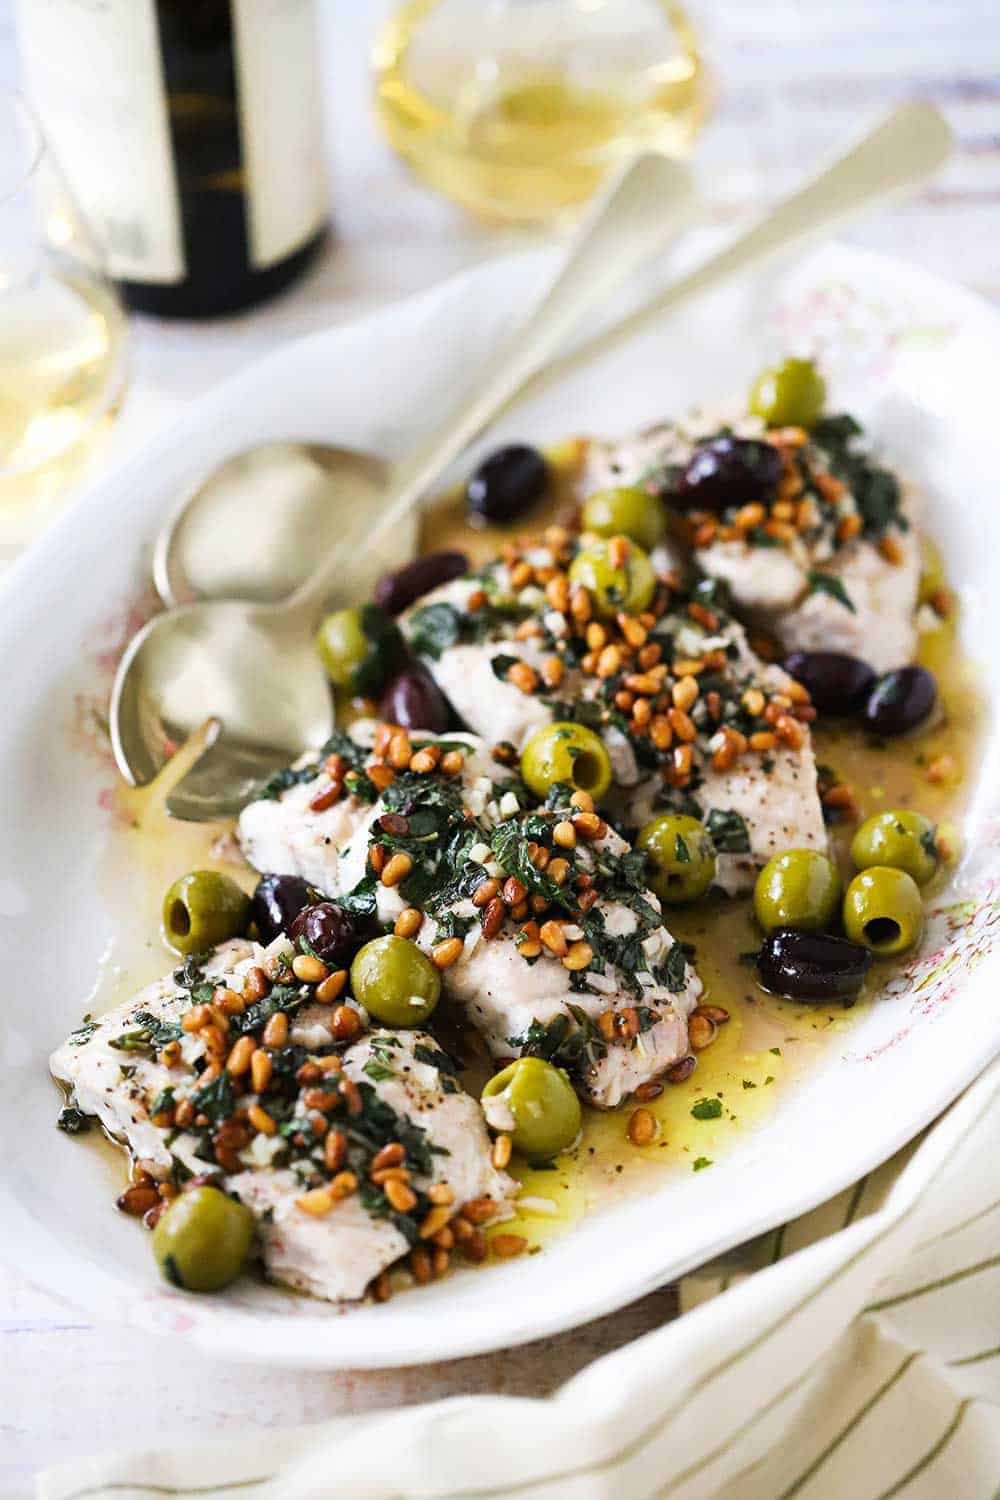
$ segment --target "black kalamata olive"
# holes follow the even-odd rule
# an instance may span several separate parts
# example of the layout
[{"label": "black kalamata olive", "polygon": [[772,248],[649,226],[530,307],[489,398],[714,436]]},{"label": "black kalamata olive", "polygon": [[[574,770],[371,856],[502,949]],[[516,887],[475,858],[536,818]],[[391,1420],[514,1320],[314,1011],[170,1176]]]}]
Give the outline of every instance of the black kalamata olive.
[{"label": "black kalamata olive", "polygon": [[430,675],[420,668],[412,667],[400,673],[390,682],[381,699],[379,712],[382,719],[407,729],[422,729],[441,734],[449,727],[451,717],[447,701]]},{"label": "black kalamata olive", "polygon": [[359,925],[351,915],[332,902],[321,902],[305,907],[294,919],[288,934],[294,943],[302,936],[317,956],[325,962],[344,967],[362,941],[362,935]]},{"label": "black kalamata olive", "polygon": [[865,704],[863,716],[865,725],[878,736],[894,737],[910,731],[926,720],[933,710],[937,696],[937,686],[934,676],[923,667],[913,665],[888,673],[878,679]]},{"label": "black kalamata olive", "polygon": [[468,481],[466,488],[466,501],[472,516],[486,522],[506,523],[518,519],[540,499],[548,486],[549,468],[544,457],[536,448],[516,443],[497,450],[482,462]]},{"label": "black kalamata olive", "polygon": [[876,681],[876,674],[868,664],[859,658],[843,653],[819,650],[815,651],[795,651],[786,658],[783,669],[807,688],[815,708],[822,714],[850,716],[860,713]]},{"label": "black kalamata olive", "polygon": [[783,474],[783,463],[778,449],[769,443],[723,435],[697,448],[666,499],[687,508],[717,511],[754,502],[766,502],[774,497]]},{"label": "black kalamata olive", "polygon": [[779,995],[810,1002],[845,1000],[856,996],[873,961],[871,952],[866,948],[841,938],[819,933],[782,928],[766,936],[757,957],[757,967],[760,980],[766,989]]},{"label": "black kalamata olive", "polygon": [[261,942],[266,945],[281,933],[288,933],[293,921],[303,909],[318,899],[318,893],[301,877],[289,875],[265,874],[257,884],[251,902],[251,920],[256,924]]},{"label": "black kalamata olive", "polygon": [[457,550],[442,550],[423,555],[412,562],[381,576],[375,586],[373,593],[374,603],[387,614],[398,615],[418,599],[432,590],[465,574],[470,569],[467,555]]}]

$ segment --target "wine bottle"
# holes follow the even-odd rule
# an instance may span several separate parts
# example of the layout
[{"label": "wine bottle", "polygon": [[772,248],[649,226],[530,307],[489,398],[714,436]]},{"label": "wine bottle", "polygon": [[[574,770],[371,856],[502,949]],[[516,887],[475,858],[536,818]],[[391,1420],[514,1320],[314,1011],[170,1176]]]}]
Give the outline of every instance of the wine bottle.
[{"label": "wine bottle", "polygon": [[19,0],[19,29],[28,90],[64,173],[104,248],[108,269],[130,306],[162,316],[205,318],[245,308],[283,289],[304,269],[324,237],[328,209],[324,168],[315,0]]}]

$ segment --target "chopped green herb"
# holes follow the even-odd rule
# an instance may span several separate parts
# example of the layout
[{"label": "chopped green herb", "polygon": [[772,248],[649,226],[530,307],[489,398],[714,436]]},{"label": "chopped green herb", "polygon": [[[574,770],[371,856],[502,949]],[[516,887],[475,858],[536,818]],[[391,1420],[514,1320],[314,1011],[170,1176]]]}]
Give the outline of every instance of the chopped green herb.
[{"label": "chopped green herb", "polygon": [[808,591],[812,593],[823,593],[835,599],[852,613],[857,613],[856,608],[848,593],[840,576],[813,569],[807,574]]},{"label": "chopped green herb", "polygon": [[720,1118],[722,1114],[722,1101],[718,1098],[703,1098],[695,1103],[690,1112],[694,1118],[702,1121]]}]

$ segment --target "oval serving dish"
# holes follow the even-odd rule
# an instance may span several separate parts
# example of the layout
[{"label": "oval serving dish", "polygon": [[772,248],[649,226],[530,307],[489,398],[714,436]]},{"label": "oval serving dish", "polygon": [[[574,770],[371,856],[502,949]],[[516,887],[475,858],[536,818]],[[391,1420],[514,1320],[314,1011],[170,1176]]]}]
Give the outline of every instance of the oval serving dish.
[{"label": "oval serving dish", "polygon": [[[343,1311],[247,1280],[215,1299],[180,1295],[154,1280],[145,1235],[109,1208],[113,1175],[106,1154],[79,1148],[52,1127],[59,1101],[47,1069],[48,1053],[78,1021],[128,888],[107,889],[110,767],[94,750],[92,705],[106,688],[108,663],[139,619],[153,533],[179,492],[221,459],[253,443],[291,436],[399,455],[414,441],[423,413],[441,410],[470,367],[497,345],[544,263],[529,258],[484,267],[365,321],[292,344],[216,390],[139,454],[94,487],[12,571],[0,591],[5,712],[0,734],[0,930],[6,946],[0,1184],[4,1257],[38,1284],[98,1314],[147,1330],[174,1332],[216,1356],[306,1367],[377,1367],[451,1358],[526,1341],[601,1315],[834,1194],[892,1153],[930,1121],[1000,1049],[997,991],[1000,851],[999,747],[990,729],[964,832],[965,855],[949,887],[933,901],[924,943],[883,997],[830,1043],[822,1061],[706,1171],[666,1177],[653,1190],[594,1215],[529,1259],[456,1275],[385,1304]],[[547,444],[582,431],[611,436],[744,387],[773,343],[820,351],[840,403],[859,412],[884,451],[923,492],[926,523],[962,602],[963,646],[976,662],[987,702],[1000,701],[1000,675],[992,601],[1000,590],[1000,522],[993,499],[1000,445],[992,404],[1000,373],[1000,316],[976,298],[896,261],[834,246],[782,279],[723,292],[505,416],[476,452],[519,439]],[[150,954],[123,950],[109,956],[124,995],[145,979]]]}]

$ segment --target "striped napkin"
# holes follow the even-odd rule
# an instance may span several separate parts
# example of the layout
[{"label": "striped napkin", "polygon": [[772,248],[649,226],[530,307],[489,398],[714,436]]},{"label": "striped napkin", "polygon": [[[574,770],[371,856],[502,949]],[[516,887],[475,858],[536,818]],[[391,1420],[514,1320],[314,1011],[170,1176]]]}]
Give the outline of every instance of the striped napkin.
[{"label": "striped napkin", "polygon": [[47,1471],[38,1479],[39,1500],[146,1500],[153,1496],[224,1496],[226,1500],[393,1500],[432,1496],[437,1500],[668,1500],[1000,1500],[1000,1067],[997,1061],[920,1140],[840,1196],[683,1282],[683,1316],[592,1364],[548,1400],[475,1396],[244,1437],[237,1447],[218,1443],[165,1452],[107,1454]]}]

